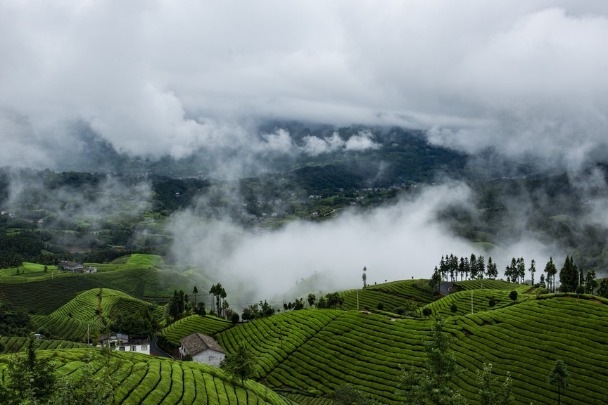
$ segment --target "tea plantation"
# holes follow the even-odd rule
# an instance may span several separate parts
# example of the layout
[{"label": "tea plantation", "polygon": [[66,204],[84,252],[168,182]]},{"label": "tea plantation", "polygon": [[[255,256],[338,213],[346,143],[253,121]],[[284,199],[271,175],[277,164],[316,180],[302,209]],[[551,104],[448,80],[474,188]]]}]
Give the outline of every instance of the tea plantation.
[{"label": "tea plantation", "polygon": [[[92,365],[98,375],[103,373],[105,368],[110,368],[109,378],[114,387],[115,403],[126,404],[200,404],[267,405],[291,405],[295,403],[277,394],[263,385],[249,380],[241,387],[240,382],[234,381],[221,370],[210,366],[188,362],[184,362],[129,353],[113,352],[107,364],[101,356]],[[91,356],[95,349],[52,350],[53,359],[59,377],[68,376],[77,380],[85,364],[85,358]],[[0,356],[0,377],[2,376],[8,356]],[[51,355],[50,351],[42,352],[42,356]]]}]

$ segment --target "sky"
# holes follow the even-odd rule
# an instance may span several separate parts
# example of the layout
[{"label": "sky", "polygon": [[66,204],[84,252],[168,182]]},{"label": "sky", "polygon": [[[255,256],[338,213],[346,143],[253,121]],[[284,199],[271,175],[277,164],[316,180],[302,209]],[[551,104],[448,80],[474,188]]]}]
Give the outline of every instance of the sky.
[{"label": "sky", "polygon": [[[257,153],[265,149],[287,153],[297,147],[312,155],[331,150],[353,150],[376,147],[366,131],[346,142],[337,138],[306,138],[298,147],[284,129],[258,137],[256,125],[272,118],[335,125],[381,125],[423,129],[431,143],[474,154],[491,147],[506,159],[527,159],[544,165],[578,171],[587,161],[608,159],[608,51],[608,2],[601,0],[483,0],[323,1],[155,1],[81,0],[33,1],[0,0],[0,165],[59,168],[52,149],[79,153],[73,130],[75,124],[89,128],[122,152],[143,157],[184,157],[203,146],[208,152],[235,146]],[[469,246],[433,220],[439,198],[467,205],[467,186],[446,183],[421,192],[418,197],[359,217],[349,212],[336,221],[316,227],[299,223],[263,237],[243,236],[217,267],[224,273],[243,275],[243,267],[268,268],[273,282],[279,273],[285,278],[278,288],[312,272],[344,266],[333,273],[344,279],[348,271],[368,266],[371,278],[380,281],[403,276],[398,249],[410,252],[411,276],[428,276],[441,253],[469,254]],[[243,233],[228,222],[205,228],[191,212],[180,212],[170,220],[170,231],[176,235],[175,251],[197,263],[212,260],[218,235]],[[532,240],[521,239],[517,251],[547,257],[552,251]],[[592,208],[601,213],[607,203],[597,200]],[[308,245],[317,255],[301,251],[301,245]],[[269,282],[255,277],[250,275],[251,282]],[[226,166],[239,166],[241,162],[226,162]]]},{"label": "sky", "polygon": [[428,129],[432,142],[472,152],[492,146],[509,156],[528,154],[550,162],[576,166],[590,154],[603,152],[608,106],[608,5],[603,1],[526,0],[464,1],[409,0],[383,2],[381,8],[376,1],[244,1],[230,2],[208,1],[19,1],[1,0],[0,5],[0,140],[3,145],[0,160],[15,165],[53,165],[45,151],[51,147],[73,148],[66,126],[75,121],[86,123],[120,150],[132,154],[185,156],[198,146],[250,141],[251,125],[261,119],[276,118],[335,124],[379,124]]}]

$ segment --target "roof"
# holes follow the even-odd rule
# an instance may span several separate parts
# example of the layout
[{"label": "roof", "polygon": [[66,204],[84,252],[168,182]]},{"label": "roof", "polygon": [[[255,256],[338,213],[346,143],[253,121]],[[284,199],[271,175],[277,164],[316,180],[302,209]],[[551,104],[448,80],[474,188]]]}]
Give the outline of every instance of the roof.
[{"label": "roof", "polygon": [[189,354],[193,356],[198,354],[208,349],[223,353],[225,352],[220,345],[211,337],[200,333],[194,333],[190,335],[181,339],[180,342],[184,347]]}]

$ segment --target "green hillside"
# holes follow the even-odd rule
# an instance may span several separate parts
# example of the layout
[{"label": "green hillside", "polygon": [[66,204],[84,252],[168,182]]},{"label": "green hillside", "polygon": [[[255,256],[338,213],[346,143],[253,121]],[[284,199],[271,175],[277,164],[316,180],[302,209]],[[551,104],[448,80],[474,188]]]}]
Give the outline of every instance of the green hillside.
[{"label": "green hillside", "polygon": [[[423,342],[429,338],[432,320],[392,320],[386,316],[351,311],[323,310],[301,310],[253,321],[219,333],[218,340],[228,352],[234,351],[239,341],[246,341],[258,359],[257,378],[275,389],[289,391],[293,398],[310,398],[311,393],[320,404],[338,387],[350,384],[384,403],[402,403],[403,399],[396,394],[401,366],[420,366],[424,359]],[[604,365],[608,357],[605,348],[608,343],[608,306],[605,300],[552,295],[538,299],[521,300],[516,304],[473,314],[446,317],[447,329],[453,336],[452,347],[461,370],[454,384],[471,403],[478,403],[476,373],[484,363],[493,363],[495,375],[503,376],[510,371],[517,403],[555,403],[554,389],[547,381],[547,376],[556,359],[564,360],[570,372],[570,385],[561,397],[564,404],[604,404],[606,397],[603,387],[608,383]]]},{"label": "green hillside", "polygon": [[396,281],[370,286],[362,289],[343,291],[341,295],[344,301],[342,309],[362,309],[366,307],[373,310],[381,303],[385,310],[392,311],[398,307],[420,306],[431,302],[437,299],[429,287],[427,280],[407,280],[403,281]]},{"label": "green hillside", "polygon": [[[453,315],[464,315],[483,311],[494,310],[516,303],[509,298],[510,290],[488,289],[482,290],[466,290],[457,292],[449,295],[425,306],[418,311],[421,316],[424,308],[430,309],[433,315],[445,317]],[[518,302],[533,298],[533,296],[526,294],[518,294]],[[451,309],[455,303],[457,312],[453,313]],[[494,299],[494,307],[490,306],[490,299]]]},{"label": "green hillside", "polygon": [[[0,353],[10,353],[25,350],[25,346],[29,338],[27,337],[14,337],[2,336],[0,339],[0,347],[4,347],[4,351],[0,351]],[[62,340],[42,339],[38,341],[39,349],[43,350],[52,349],[62,349],[81,348],[88,347],[86,344]]]},{"label": "green hillside", "polygon": [[42,269],[37,269],[36,277],[27,277],[15,275],[16,269],[3,270],[5,275],[0,277],[0,300],[9,303],[15,307],[29,313],[41,315],[48,315],[82,292],[95,288],[107,288],[121,291],[137,298],[163,303],[167,302],[175,289],[190,289],[190,286],[198,285],[199,290],[203,291],[211,286],[211,282],[198,273],[189,269],[182,269],[164,265],[159,256],[136,254],[120,258],[109,264],[91,264],[98,269],[98,273],[88,274],[75,274],[49,270],[45,274]]},{"label": "green hillside", "polygon": [[486,289],[507,290],[511,291],[512,290],[525,291],[531,287],[525,284],[513,283],[501,280],[487,279],[477,279],[475,280],[467,280],[454,282],[453,284],[456,290]]},{"label": "green hillside", "polygon": [[82,341],[86,339],[88,333],[93,338],[100,334],[105,324],[118,313],[125,313],[136,314],[148,309],[156,313],[157,317],[162,317],[162,308],[153,304],[134,298],[122,292],[105,288],[94,288],[78,295],[67,303],[49,315],[35,315],[31,317],[37,330],[46,330],[51,336],[64,339]]},{"label": "green hillside", "polygon": [[162,330],[159,335],[164,336],[168,342],[179,347],[181,338],[183,338],[195,332],[197,332],[212,336],[235,325],[230,322],[223,319],[208,315],[207,316],[191,315],[175,322]]},{"label": "green hillside", "polygon": [[[246,381],[244,387],[240,387],[240,382],[235,382],[221,370],[210,366],[188,362],[184,362],[130,353],[112,352],[109,364],[111,371],[109,379],[116,387],[114,391],[116,403],[125,404],[229,404],[286,405],[295,404],[255,381]],[[84,357],[98,352],[94,349],[73,349],[71,350],[56,350],[52,352],[58,375],[77,379],[85,366]],[[95,374],[101,374],[106,366],[103,360],[100,356],[89,368],[97,370]],[[0,377],[6,366],[6,356],[0,356]],[[44,356],[46,352],[40,352]]]}]

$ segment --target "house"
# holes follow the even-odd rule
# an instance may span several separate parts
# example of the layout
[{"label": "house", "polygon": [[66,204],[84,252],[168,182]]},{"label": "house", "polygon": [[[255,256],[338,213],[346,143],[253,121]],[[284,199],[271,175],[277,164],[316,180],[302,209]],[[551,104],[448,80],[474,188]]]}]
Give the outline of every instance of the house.
[{"label": "house", "polygon": [[82,264],[74,262],[68,261],[61,261],[59,264],[59,268],[60,268],[64,271],[79,272],[83,272],[85,267]]},{"label": "house", "polygon": [[61,261],[58,266],[58,267],[64,271],[70,271],[74,273],[96,273],[97,269],[94,267],[86,267],[83,265],[79,263],[68,261]]},{"label": "house", "polygon": [[189,355],[191,356],[193,361],[195,362],[207,364],[219,367],[221,362],[225,357],[225,352],[221,347],[212,337],[198,333],[194,333],[180,340],[181,346],[179,350],[180,356],[182,359]]},{"label": "house", "polygon": [[104,335],[100,336],[99,341],[101,346],[105,346],[109,347],[114,350],[118,351],[129,352],[135,352],[150,355],[150,344],[149,340],[145,339],[141,340],[130,340],[128,335],[119,333],[112,335]]}]

